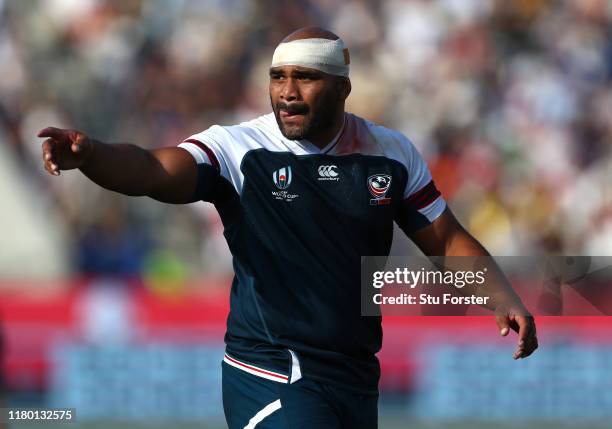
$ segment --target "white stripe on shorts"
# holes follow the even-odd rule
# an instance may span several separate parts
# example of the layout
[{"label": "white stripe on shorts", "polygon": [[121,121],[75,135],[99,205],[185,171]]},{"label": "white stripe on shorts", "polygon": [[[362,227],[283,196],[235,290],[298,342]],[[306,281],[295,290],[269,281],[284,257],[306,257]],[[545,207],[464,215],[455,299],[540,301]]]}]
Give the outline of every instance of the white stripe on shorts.
[{"label": "white stripe on shorts", "polygon": [[267,417],[282,407],[280,399],[277,400],[267,405],[250,419],[248,424],[243,429],[252,429]]}]

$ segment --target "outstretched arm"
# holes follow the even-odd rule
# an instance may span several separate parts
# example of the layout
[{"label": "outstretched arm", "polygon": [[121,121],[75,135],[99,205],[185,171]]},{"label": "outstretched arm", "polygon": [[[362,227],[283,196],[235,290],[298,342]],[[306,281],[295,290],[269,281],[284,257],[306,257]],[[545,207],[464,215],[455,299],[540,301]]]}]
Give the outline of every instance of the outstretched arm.
[{"label": "outstretched arm", "polygon": [[[488,266],[486,291],[480,286],[473,287],[467,286],[463,288],[462,293],[471,293],[475,295],[485,296],[489,298],[487,307],[495,311],[496,320],[502,336],[507,336],[510,327],[519,334],[517,349],[514,354],[515,359],[527,357],[537,349],[538,344],[534,319],[528,312],[497,265],[490,259]],[[428,226],[412,233],[410,237],[425,254],[431,256],[490,256],[486,249],[460,225],[448,207],[444,213]]]},{"label": "outstretched arm", "polygon": [[166,203],[189,203],[194,201],[198,175],[196,163],[188,152],[178,147],[153,150],[147,150],[131,144],[108,144],[97,141],[78,131],[48,127],[38,132],[38,137],[46,138],[42,145],[44,167],[51,175],[60,175],[61,170],[79,169],[96,184],[113,191],[132,196],[147,196]]}]

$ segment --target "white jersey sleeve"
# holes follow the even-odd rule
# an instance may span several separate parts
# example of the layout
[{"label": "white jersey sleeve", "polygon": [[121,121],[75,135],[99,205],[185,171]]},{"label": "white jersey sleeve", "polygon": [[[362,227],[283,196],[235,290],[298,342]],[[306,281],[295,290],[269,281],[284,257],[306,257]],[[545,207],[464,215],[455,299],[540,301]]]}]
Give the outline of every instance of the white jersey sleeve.
[{"label": "white jersey sleeve", "polygon": [[427,164],[414,146],[408,139],[404,137],[407,148],[407,156],[405,162],[408,172],[408,178],[404,193],[404,205],[407,209],[415,211],[426,217],[430,223],[442,214],[446,207],[445,201],[436,187]]},{"label": "white jersey sleeve", "polygon": [[430,224],[442,214],[446,207],[446,203],[434,183],[429,168],[421,155],[409,139],[399,132],[382,126],[372,125],[370,130],[378,142],[384,155],[401,163],[407,171],[407,178],[403,193],[403,200],[396,221],[407,232],[414,231]]},{"label": "white jersey sleeve", "polygon": [[215,125],[204,131],[193,135],[182,142],[178,146],[188,151],[193,157],[198,164],[207,164],[212,166],[225,178],[231,181],[231,176],[227,158],[226,148],[233,145],[229,134],[224,132],[222,127]]},{"label": "white jersey sleeve", "polygon": [[193,135],[177,145],[190,153],[198,165],[198,180],[196,188],[196,199],[211,202],[216,204],[230,196],[239,193],[242,180],[239,168],[241,155],[236,153],[237,144],[234,136],[223,127],[216,125],[204,131]]},{"label": "white jersey sleeve", "polygon": [[241,124],[229,126],[223,126],[215,125],[202,132],[193,135],[182,142],[179,146],[191,153],[194,158],[199,165],[209,165],[215,168],[223,179],[231,184],[236,192],[240,195],[242,191],[244,176],[241,170],[241,164],[245,154],[252,150],[263,148],[270,150],[287,150],[278,144],[279,139],[270,130],[272,122],[275,126],[274,116],[269,114]]}]

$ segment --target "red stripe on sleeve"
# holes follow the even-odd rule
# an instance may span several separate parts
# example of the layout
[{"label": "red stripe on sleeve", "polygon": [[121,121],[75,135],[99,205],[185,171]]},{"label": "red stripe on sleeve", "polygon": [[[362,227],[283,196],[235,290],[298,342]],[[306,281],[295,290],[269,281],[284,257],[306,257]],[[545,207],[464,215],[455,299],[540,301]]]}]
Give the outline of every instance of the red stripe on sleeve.
[{"label": "red stripe on sleeve", "polygon": [[187,143],[191,143],[197,146],[206,153],[212,165],[219,171],[220,171],[220,165],[213,151],[207,146],[201,142],[195,139],[188,139],[184,141]]},{"label": "red stripe on sleeve", "polygon": [[425,186],[405,199],[404,198],[404,203],[410,206],[414,209],[419,210],[429,205],[435,201],[441,194],[437,189],[432,179],[426,186]]}]

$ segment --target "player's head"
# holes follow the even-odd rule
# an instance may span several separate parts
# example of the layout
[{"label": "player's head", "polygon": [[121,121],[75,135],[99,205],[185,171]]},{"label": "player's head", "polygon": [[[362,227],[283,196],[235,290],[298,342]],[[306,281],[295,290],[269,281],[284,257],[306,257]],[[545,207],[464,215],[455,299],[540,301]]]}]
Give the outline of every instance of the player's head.
[{"label": "player's head", "polygon": [[329,131],[344,113],[344,103],[350,92],[351,86],[348,76],[349,70],[349,54],[342,40],[334,33],[318,27],[305,27],[292,33],[283,40],[275,50],[270,69],[270,98],[279,128],[285,137],[293,140],[312,139]]}]

